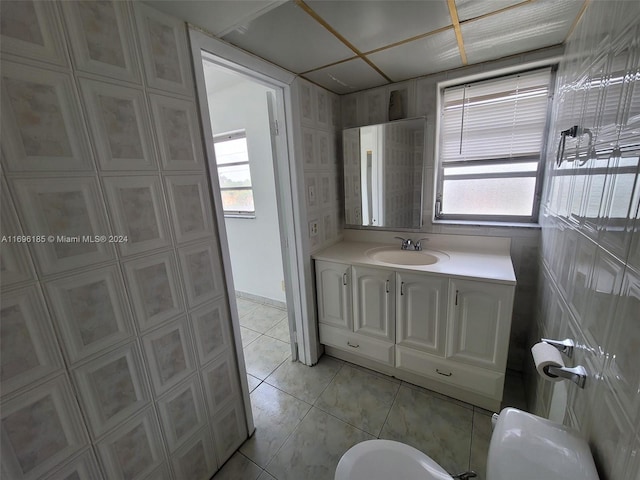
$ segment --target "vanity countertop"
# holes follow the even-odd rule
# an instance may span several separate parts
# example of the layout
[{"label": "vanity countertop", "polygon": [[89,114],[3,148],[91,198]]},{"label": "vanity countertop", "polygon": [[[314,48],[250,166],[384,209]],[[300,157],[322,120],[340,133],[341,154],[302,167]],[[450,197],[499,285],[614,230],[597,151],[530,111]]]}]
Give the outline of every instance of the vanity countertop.
[{"label": "vanity countertop", "polygon": [[343,241],[313,254],[312,258],[325,261],[386,269],[397,271],[418,272],[437,274],[466,279],[490,281],[496,283],[515,285],[516,279],[511,259],[508,252],[490,251],[485,250],[473,251],[473,248],[434,248],[424,247],[424,253],[433,252],[442,259],[432,265],[408,265],[394,264],[378,261],[366,254],[373,249],[387,248],[401,250],[399,244],[347,241]]}]

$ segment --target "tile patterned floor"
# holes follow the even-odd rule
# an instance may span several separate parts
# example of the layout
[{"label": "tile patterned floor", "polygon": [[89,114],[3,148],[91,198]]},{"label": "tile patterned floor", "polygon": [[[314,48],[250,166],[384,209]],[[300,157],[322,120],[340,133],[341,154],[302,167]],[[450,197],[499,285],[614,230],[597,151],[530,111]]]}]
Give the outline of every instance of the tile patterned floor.
[{"label": "tile patterned floor", "polygon": [[[381,438],[402,441],[426,453],[450,472],[457,473],[471,469],[476,471],[480,479],[484,478],[489,440],[491,433],[490,412],[436,393],[327,356],[322,357],[316,366],[310,367],[290,361],[285,312],[274,307],[253,304],[241,298],[240,317],[256,431],[231,458],[213,480],[333,480],[336,466],[343,453],[355,444],[368,439]],[[509,378],[504,392],[509,404],[524,409],[521,382],[516,376]]]}]

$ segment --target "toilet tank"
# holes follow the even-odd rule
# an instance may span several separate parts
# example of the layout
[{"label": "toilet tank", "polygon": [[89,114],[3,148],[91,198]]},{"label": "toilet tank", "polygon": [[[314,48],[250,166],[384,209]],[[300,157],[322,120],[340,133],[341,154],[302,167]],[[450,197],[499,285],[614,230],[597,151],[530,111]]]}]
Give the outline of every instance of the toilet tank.
[{"label": "toilet tank", "polygon": [[574,430],[565,426],[514,408],[504,408],[499,416],[491,438],[487,462],[487,480],[541,480],[545,479],[562,480],[599,480],[590,450],[585,440]]}]

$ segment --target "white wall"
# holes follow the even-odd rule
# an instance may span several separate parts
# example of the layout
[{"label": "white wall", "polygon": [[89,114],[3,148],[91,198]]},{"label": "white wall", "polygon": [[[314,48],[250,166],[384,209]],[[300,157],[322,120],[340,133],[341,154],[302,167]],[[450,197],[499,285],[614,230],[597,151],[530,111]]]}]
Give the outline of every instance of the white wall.
[{"label": "white wall", "polygon": [[284,277],[277,212],[275,182],[266,95],[270,89],[236,75],[231,75],[218,69],[206,68],[208,91],[210,82],[217,86],[209,94],[209,107],[214,135],[225,132],[242,129],[246,130],[256,215],[254,219],[234,218],[226,218],[225,222],[227,230],[235,290],[282,302],[286,301],[282,285]]}]

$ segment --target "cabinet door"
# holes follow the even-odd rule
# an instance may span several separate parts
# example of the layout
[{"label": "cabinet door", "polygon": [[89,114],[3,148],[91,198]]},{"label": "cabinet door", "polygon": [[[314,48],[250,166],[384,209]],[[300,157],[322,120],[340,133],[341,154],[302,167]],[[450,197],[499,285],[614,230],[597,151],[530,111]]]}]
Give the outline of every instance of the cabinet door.
[{"label": "cabinet door", "polygon": [[398,288],[396,296],[397,300],[397,344],[413,348],[436,355],[444,356],[445,352],[447,309],[447,297],[448,279],[440,277],[421,274],[397,273],[397,282]]},{"label": "cabinet door", "polygon": [[508,349],[511,320],[514,286],[464,280],[451,280],[449,298],[449,328],[447,356],[455,360],[501,371],[505,370]]},{"label": "cabinet door", "polygon": [[352,318],[350,280],[350,265],[321,261],[316,261],[316,280],[318,315],[319,322],[350,330],[352,330]]},{"label": "cabinet door", "polygon": [[352,266],[353,278],[353,295],[354,305],[353,314],[354,332],[363,334],[392,342],[395,340],[395,297],[394,292],[395,272],[391,271],[357,266]]}]

